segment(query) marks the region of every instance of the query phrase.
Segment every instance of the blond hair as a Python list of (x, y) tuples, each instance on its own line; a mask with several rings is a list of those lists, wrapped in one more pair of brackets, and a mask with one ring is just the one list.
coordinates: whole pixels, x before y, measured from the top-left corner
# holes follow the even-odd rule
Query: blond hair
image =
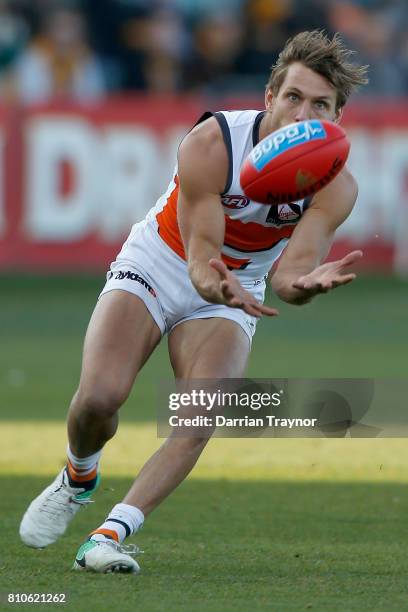
[(362, 66), (352, 63), (349, 58), (356, 53), (346, 48), (338, 32), (330, 39), (324, 31), (315, 30), (302, 32), (287, 41), (276, 62), (273, 66), (267, 86), (276, 97), (284, 81), (289, 66), (295, 62), (299, 62), (327, 79), (337, 91), (336, 109), (343, 107), (351, 93), (358, 87), (368, 83), (367, 72), (369, 66)]

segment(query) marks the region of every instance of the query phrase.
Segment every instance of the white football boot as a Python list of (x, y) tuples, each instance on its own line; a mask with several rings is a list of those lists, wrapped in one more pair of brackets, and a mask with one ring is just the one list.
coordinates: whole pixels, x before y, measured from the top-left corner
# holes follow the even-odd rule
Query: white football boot
[(100, 479), (99, 474), (94, 488), (90, 490), (70, 486), (65, 466), (52, 484), (45, 489), (37, 498), (33, 500), (25, 513), (21, 522), (19, 531), (22, 541), (28, 546), (36, 548), (43, 548), (55, 542), (65, 531), (69, 524), (81, 507), (91, 503), (90, 497), (97, 487)]
[(113, 540), (108, 539), (100, 540), (89, 539), (79, 549), (72, 569), (83, 571), (90, 571), (98, 573), (107, 573), (116, 572), (138, 574), (141, 568), (131, 555), (139, 554), (143, 552), (135, 545), (122, 545)]

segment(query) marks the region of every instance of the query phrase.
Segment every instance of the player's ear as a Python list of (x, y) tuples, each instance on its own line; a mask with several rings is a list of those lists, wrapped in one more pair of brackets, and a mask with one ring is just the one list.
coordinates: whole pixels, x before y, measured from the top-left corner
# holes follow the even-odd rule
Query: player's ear
[(268, 87), (267, 86), (265, 93), (265, 108), (270, 111), (272, 107), (273, 103), (273, 94), (270, 88)]
[(343, 115), (343, 108), (345, 107), (341, 107), (336, 109), (335, 114), (334, 122), (336, 123), (340, 123)]

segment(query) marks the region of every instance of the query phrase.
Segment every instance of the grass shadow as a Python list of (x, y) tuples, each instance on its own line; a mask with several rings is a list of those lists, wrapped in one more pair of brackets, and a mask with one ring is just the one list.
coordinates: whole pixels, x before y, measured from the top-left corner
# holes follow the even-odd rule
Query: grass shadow
[(406, 557), (408, 494), (406, 485), (395, 483), (262, 482), (219, 480), (193, 480), (185, 482), (148, 520), (144, 529), (134, 540), (146, 551), (141, 560), (142, 573), (139, 577), (72, 574), (70, 567), (77, 548), (87, 533), (100, 524), (113, 504), (119, 502), (131, 483), (129, 479), (105, 478), (90, 508), (80, 512), (68, 532), (59, 543), (41, 551), (25, 548), (18, 540), (18, 522), (28, 503), (48, 482), (45, 478), (3, 476), (0, 480), (3, 497), (1, 511), (1, 591), (54, 592), (68, 591), (68, 606), (77, 609), (113, 610), (116, 606), (123, 610), (235, 610), (298, 610), (309, 608), (316, 610), (408, 610), (407, 561)]

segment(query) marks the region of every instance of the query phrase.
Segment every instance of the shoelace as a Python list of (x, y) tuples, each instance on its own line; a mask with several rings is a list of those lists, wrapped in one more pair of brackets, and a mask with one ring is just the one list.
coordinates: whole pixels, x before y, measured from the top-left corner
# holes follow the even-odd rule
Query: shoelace
[(66, 513), (73, 514), (73, 508), (70, 504), (66, 504), (66, 502), (61, 500), (55, 499), (51, 497), (44, 501), (41, 510), (43, 512), (47, 512), (56, 516), (62, 514)]
[(81, 505), (86, 505), (94, 503), (94, 500), (88, 499), (90, 498), (84, 499), (79, 499), (74, 496), (71, 496), (70, 501), (73, 503)]
[(62, 493), (66, 500), (68, 496), (68, 501), (75, 504), (82, 505), (87, 505), (95, 501), (88, 498), (81, 499), (76, 497), (65, 490), (60, 486), (57, 490), (51, 491), (43, 503), (43, 509), (45, 510), (47, 507), (53, 513), (58, 514), (62, 513), (67, 512), (72, 514), (73, 510), (71, 506), (67, 505), (65, 501), (58, 499), (55, 493)]
[(109, 545), (110, 546), (119, 552), (133, 556), (144, 553), (144, 551), (140, 549), (137, 545), (133, 544), (124, 545), (114, 541), (115, 540), (107, 540), (102, 543)]

